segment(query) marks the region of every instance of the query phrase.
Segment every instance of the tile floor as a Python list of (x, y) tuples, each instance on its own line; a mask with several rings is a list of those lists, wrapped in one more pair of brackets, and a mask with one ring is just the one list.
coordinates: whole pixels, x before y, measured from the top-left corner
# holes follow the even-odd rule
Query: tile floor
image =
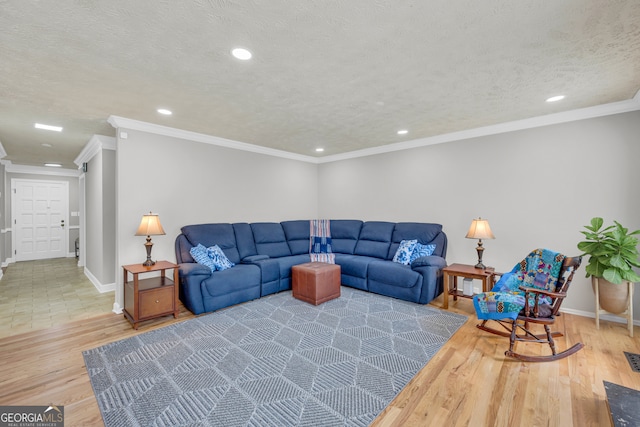
[(75, 320), (84, 319), (111, 312), (114, 300), (114, 292), (99, 293), (84, 273), (84, 267), (77, 267), (77, 258), (58, 258), (45, 260), (20, 262), (9, 264), (0, 280), (0, 338), (49, 327)]

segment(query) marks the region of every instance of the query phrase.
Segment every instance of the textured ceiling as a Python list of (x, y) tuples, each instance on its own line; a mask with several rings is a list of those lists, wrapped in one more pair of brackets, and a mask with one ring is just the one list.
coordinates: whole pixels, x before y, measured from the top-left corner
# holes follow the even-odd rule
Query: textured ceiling
[[(364, 0), (286, 1), (203, 0), (183, 2), (167, 0), (54, 1), (0, 0), (0, 142), (12, 164), (40, 165), (45, 161), (56, 161), (75, 169), (73, 161), (94, 134), (115, 135), (106, 118), (115, 115), (316, 157), (315, 148), (321, 146), (330, 155), (629, 99), (640, 89), (640, 0), (486, 0), (384, 1)], [(243, 63), (228, 53), (238, 45), (252, 50), (254, 59)], [(61, 134), (33, 129), (35, 121), (65, 127)], [(561, 92), (566, 100), (550, 105), (543, 100)], [(160, 106), (175, 112), (169, 118), (155, 113)], [(396, 135), (398, 129), (409, 129), (408, 135)]]

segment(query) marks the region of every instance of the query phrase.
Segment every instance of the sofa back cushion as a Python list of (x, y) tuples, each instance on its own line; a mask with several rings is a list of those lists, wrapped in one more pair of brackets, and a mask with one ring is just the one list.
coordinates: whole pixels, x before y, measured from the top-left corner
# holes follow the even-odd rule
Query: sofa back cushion
[(184, 226), (181, 230), (183, 234), (192, 246), (197, 246), (199, 243), (208, 248), (217, 245), (221, 248), (224, 253), (231, 262), (236, 263), (240, 263), (240, 256), (237, 248), (234, 230), (232, 225), (228, 223), (216, 223), (212, 224), (201, 224)]
[(436, 244), (436, 248), (433, 254), (434, 255), (442, 256), (442, 251), (446, 249), (438, 237), (442, 234), (442, 225), (438, 224), (426, 223), (403, 222), (395, 224), (395, 225), (388, 254), (387, 255), (387, 259), (393, 259), (402, 240), (418, 240), (418, 243), (425, 244)]
[(237, 246), (241, 260), (249, 256), (257, 255), (257, 251), (254, 240), (252, 230), (250, 224), (246, 223), (234, 223), (233, 228), (235, 233)]
[(269, 255), (267, 256), (274, 258), (292, 255), (285, 237), (284, 231), (280, 223), (252, 223), (251, 227), (258, 255)]
[(436, 245), (435, 250), (432, 255), (439, 256), (446, 259), (447, 247), (447, 243), (448, 243), (446, 234), (442, 231), (437, 235), (431, 243)]
[(310, 220), (295, 220), (293, 221), (285, 221), (280, 223), (282, 227), (292, 255), (308, 254), (310, 249)]
[(395, 224), (390, 222), (368, 221), (363, 224), (358, 241), (355, 248), (354, 255), (360, 255), (380, 258), (383, 259), (387, 259)]
[(355, 248), (359, 238), (363, 223), (363, 221), (357, 220), (330, 220), (330, 228), (332, 243), (332, 249), (334, 253), (350, 254), (354, 254)]

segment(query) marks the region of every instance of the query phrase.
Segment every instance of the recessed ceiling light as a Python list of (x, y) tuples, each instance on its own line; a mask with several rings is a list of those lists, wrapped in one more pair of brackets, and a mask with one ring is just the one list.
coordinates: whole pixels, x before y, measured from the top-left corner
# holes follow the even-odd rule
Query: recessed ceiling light
[(158, 111), (157, 112), (164, 115), (172, 115), (172, 111), (171, 111), (167, 109), (160, 108), (156, 110)]
[(561, 100), (565, 98), (565, 96), (563, 95), (557, 95), (559, 96), (554, 96), (547, 99), (546, 98), (546, 102), (556, 102)]
[(323, 152), (324, 150), (324, 148), (316, 148), (315, 151), (318, 152)]
[(63, 129), (63, 127), (49, 125), (37, 123), (35, 123), (35, 128), (40, 129), (54, 131), (61, 132)]
[(52, 145), (47, 143), (42, 143), (41, 145), (44, 147), (50, 148), (51, 146), (52, 148)]
[(63, 165), (56, 163), (45, 163), (44, 165), (48, 167), (60, 167)]
[(252, 55), (252, 54), (249, 50), (242, 48), (234, 48), (231, 52), (234, 57), (241, 60), (247, 60), (251, 59)]
[(396, 132), (398, 133), (396, 134), (400, 135), (404, 135), (408, 133), (408, 130), (400, 130)]

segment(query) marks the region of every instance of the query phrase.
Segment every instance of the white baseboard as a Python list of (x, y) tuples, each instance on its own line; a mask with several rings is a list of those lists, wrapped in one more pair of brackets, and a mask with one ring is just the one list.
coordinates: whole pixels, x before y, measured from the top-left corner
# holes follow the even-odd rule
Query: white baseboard
[(102, 284), (96, 277), (92, 275), (90, 271), (86, 268), (85, 267), (84, 272), (85, 276), (89, 279), (96, 289), (101, 293), (103, 293), (115, 291), (115, 283), (106, 284)]
[[(587, 317), (595, 319), (595, 312), (589, 312), (580, 310), (568, 309), (561, 309), (560, 312)], [(626, 324), (627, 322), (626, 318), (619, 316), (611, 314), (601, 314), (599, 319), (613, 322)], [(633, 325), (640, 326), (640, 320), (634, 319)]]
[(112, 311), (117, 314), (122, 314), (123, 312), (122, 307), (116, 302), (115, 301), (113, 305), (113, 309)]

